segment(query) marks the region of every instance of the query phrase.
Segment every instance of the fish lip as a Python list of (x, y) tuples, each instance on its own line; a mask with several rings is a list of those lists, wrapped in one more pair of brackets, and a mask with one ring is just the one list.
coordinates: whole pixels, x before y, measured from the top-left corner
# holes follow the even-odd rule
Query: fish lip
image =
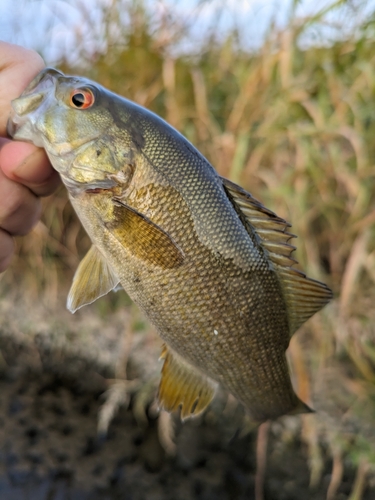
[[(49, 97), (56, 87), (56, 83), (57, 79), (65, 76), (61, 73), (53, 68), (46, 68), (38, 73), (35, 77), (24, 90), (19, 97), (11, 101), (11, 111), (7, 123), (6, 129), (8, 137), (34, 143), (40, 147), (44, 144), (36, 144), (32, 137), (23, 137), (21, 128), (25, 127), (30, 136), (35, 126), (35, 114), (40, 113), (42, 108), (48, 104)], [(21, 132), (19, 137), (16, 135)]]
[(8, 138), (13, 139), (14, 135), (15, 135), (17, 130), (16, 128), (16, 124), (13, 119), (11, 115), (10, 116), (7, 121), (6, 130), (7, 136)]
[(47, 67), (39, 73), (36, 76), (25, 89), (20, 96), (12, 101), (12, 109), (6, 127), (8, 137), (15, 139), (33, 143), (40, 147), (44, 147), (50, 155), (62, 157), (70, 154), (71, 152), (89, 142), (96, 140), (101, 135), (98, 134), (78, 140), (74, 143), (62, 142), (53, 144), (53, 148), (49, 147), (48, 138), (41, 128), (37, 128), (38, 117), (48, 105), (55, 91), (57, 83), (59, 79), (66, 79), (65, 75), (56, 69)]

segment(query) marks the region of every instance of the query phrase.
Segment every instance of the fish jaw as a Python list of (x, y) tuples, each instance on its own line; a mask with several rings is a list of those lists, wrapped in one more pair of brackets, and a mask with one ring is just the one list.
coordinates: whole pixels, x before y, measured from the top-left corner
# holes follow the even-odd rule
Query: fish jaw
[[(15, 140), (30, 142), (37, 146), (45, 149), (53, 167), (59, 172), (65, 185), (72, 194), (83, 190), (100, 188), (107, 189), (114, 187), (117, 183), (112, 179), (118, 170), (117, 161), (110, 153), (110, 149), (107, 145), (110, 141), (103, 140), (103, 127), (94, 128), (78, 137), (74, 137), (70, 131), (78, 126), (80, 121), (66, 120), (73, 112), (61, 97), (62, 92), (67, 94), (73, 84), (78, 86), (90, 83), (85, 79), (67, 77), (62, 73), (52, 68), (47, 68), (36, 76), (20, 96), (12, 101), (12, 110), (7, 125), (7, 134)], [(106, 150), (107, 154), (101, 157), (106, 159), (106, 165), (98, 165), (97, 169), (92, 168), (92, 158), (98, 149), (98, 144), (101, 151)]]
[(20, 96), (12, 101), (12, 109), (10, 117), (7, 124), (7, 132), (9, 136), (16, 140), (30, 142), (39, 147), (48, 147), (40, 126), (45, 110), (49, 108), (53, 101), (57, 76), (63, 76), (60, 72), (50, 68), (46, 68), (36, 76)]
[[(30, 142), (39, 147), (44, 147), (49, 155), (59, 157), (67, 155), (77, 148), (93, 139), (93, 137), (73, 141), (61, 140), (55, 132), (54, 137), (55, 140), (51, 140), (51, 124), (46, 118), (47, 111), (50, 115), (52, 109), (57, 111), (58, 105), (57, 100), (55, 95), (57, 83), (59, 78), (66, 78), (63, 74), (52, 68), (47, 68), (36, 76), (20, 96), (12, 101), (12, 109), (10, 117), (7, 124), (7, 134), (15, 140)], [(64, 128), (64, 123), (61, 123), (61, 128)], [(52, 125), (56, 128), (56, 122)]]
[[(52, 108), (56, 108), (56, 102), (55, 93), (57, 81), (59, 77), (65, 77), (62, 73), (52, 68), (46, 68), (35, 77), (20, 96), (12, 101), (12, 108), (10, 116), (7, 123), (7, 132), (9, 136), (15, 140), (33, 143), (34, 145), (45, 149), (54, 167), (60, 174), (64, 175), (69, 169), (74, 158), (71, 154), (73, 149), (72, 145), (65, 141), (59, 142), (51, 142), (48, 132), (48, 122), (45, 117), (48, 110)], [(83, 141), (86, 143), (87, 139)]]

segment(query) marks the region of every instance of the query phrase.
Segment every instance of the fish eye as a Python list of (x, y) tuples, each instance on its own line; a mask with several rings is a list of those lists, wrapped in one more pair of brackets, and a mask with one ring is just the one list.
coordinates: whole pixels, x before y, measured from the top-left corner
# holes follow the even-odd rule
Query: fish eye
[(82, 109), (86, 109), (90, 107), (94, 104), (95, 99), (94, 95), (92, 91), (88, 89), (74, 89), (70, 95), (70, 105), (75, 108)]

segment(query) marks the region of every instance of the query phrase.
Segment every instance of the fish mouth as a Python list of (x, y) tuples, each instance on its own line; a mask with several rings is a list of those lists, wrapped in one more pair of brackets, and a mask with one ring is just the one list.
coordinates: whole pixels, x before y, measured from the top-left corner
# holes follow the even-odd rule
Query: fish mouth
[(37, 133), (36, 126), (37, 119), (49, 105), (54, 96), (54, 91), (56, 86), (56, 82), (59, 77), (64, 77), (63, 73), (58, 71), (53, 68), (45, 68), (33, 79), (20, 96), (11, 102), (12, 108), (10, 116), (7, 123), (7, 133), (10, 138), (17, 140), (22, 140), (27, 142), (31, 142), (40, 147), (44, 147), (44, 142), (40, 137), (40, 132)]
[(54, 101), (55, 97), (55, 91), (58, 80), (67, 78), (64, 74), (53, 68), (45, 68), (33, 79), (20, 96), (11, 102), (12, 108), (10, 116), (7, 123), (7, 133), (9, 137), (13, 139), (32, 143), (39, 147), (44, 147), (49, 154), (53, 156), (63, 157), (85, 144), (98, 138), (100, 134), (93, 134), (92, 136), (70, 141), (55, 142), (52, 146), (49, 142), (47, 137), (42, 127), (38, 126), (38, 120)]

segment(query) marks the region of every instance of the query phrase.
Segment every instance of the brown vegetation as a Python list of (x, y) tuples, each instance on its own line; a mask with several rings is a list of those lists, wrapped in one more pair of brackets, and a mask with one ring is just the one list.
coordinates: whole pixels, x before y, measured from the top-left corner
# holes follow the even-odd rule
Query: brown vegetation
[[(327, 498), (332, 499), (341, 480), (343, 457), (358, 465), (358, 475), (350, 499), (359, 499), (367, 477), (374, 472), (375, 460), (375, 238), (375, 113), (375, 60), (374, 17), (370, 17), (348, 37), (322, 45), (301, 48), (300, 40), (307, 30), (322, 22), (322, 18), (300, 20), (292, 17), (288, 26), (281, 31), (271, 29), (259, 51), (247, 52), (238, 47), (235, 29), (225, 40), (210, 38), (197, 55), (180, 55), (173, 50), (183, 31), (176, 20), (153, 27), (150, 14), (135, 2), (116, 0), (102, 18), (102, 32), (106, 34), (106, 51), (82, 55), (79, 64), (61, 60), (60, 68), (67, 73), (80, 73), (158, 113), (184, 134), (211, 162), (221, 175), (241, 184), (268, 207), (292, 223), (298, 246), (297, 257), (308, 274), (327, 283), (333, 288), (336, 298), (326, 309), (307, 323), (291, 342), (290, 357), (298, 393), (317, 410), (317, 415), (303, 418), (302, 437), (307, 445), (313, 486), (320, 481), (322, 446), (328, 446), (333, 457), (333, 474)], [(19, 253), (13, 267), (0, 281), (4, 291), (16, 280), (24, 285), (21, 293), (51, 301), (61, 289), (67, 289), (78, 260), (90, 244), (67, 201), (65, 192), (61, 190), (46, 201), (43, 219), (31, 236), (19, 241)], [(105, 307), (115, 310), (125, 300), (110, 296)], [(130, 21), (123, 27), (120, 14), (125, 7)]]

